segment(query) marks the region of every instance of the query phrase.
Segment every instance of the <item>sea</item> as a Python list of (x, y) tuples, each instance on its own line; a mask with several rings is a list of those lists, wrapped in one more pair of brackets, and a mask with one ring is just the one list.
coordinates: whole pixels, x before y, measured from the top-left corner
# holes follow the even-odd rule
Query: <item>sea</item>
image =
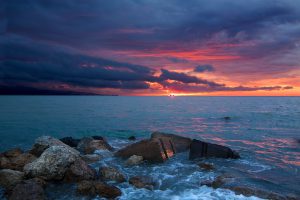
[[(119, 199), (161, 199), (165, 200), (198, 199), (226, 199), (230, 200), (241, 199), (260, 199), (253, 196), (249, 197), (243, 196), (226, 189), (214, 189), (200, 184), (205, 181), (212, 180), (221, 175), (232, 177), (233, 184), (240, 186), (251, 187), (286, 195), (292, 195), (300, 200), (300, 97), (153, 97), (108, 96), (0, 96), (0, 152), (15, 147), (20, 147), (26, 150), (30, 149), (37, 137), (44, 135), (48, 135), (58, 138), (69, 136), (77, 138), (96, 135), (105, 136), (110, 144), (117, 149), (133, 143), (126, 138), (134, 135), (138, 140), (149, 138), (152, 132), (157, 131), (176, 134), (209, 142), (228, 146), (240, 153), (241, 159), (234, 160), (210, 158), (204, 161), (214, 164), (216, 169), (212, 171), (201, 170), (195, 161), (188, 160), (188, 152), (178, 154), (162, 164), (144, 164), (132, 167), (124, 167), (124, 161), (112, 156), (112, 152), (98, 151), (104, 158), (92, 166), (96, 168), (106, 165), (118, 167), (128, 178), (135, 175), (142, 175), (151, 176), (157, 184), (152, 191), (145, 189), (137, 189), (127, 183), (114, 184), (122, 190), (122, 195)], [(76, 185), (50, 185), (46, 190), (49, 199), (87, 199), (76, 195), (75, 186)]]

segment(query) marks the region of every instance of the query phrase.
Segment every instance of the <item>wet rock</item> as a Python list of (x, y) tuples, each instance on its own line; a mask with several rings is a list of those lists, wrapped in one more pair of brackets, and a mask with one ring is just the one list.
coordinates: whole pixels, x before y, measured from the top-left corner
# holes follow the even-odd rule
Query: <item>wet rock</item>
[(142, 156), (132, 155), (133, 156), (129, 157), (125, 163), (125, 165), (130, 166), (134, 165), (138, 165), (142, 163), (143, 162), (143, 158)]
[(163, 162), (167, 159), (171, 157), (175, 154), (174, 146), (171, 140), (167, 138), (154, 138), (152, 139), (146, 139), (130, 145), (116, 152), (115, 155), (116, 156), (124, 158), (129, 158), (129, 157), (134, 155), (141, 156), (146, 160), (150, 161), (151, 162)]
[(10, 161), (6, 156), (3, 155), (5, 154), (1, 154), (0, 157), (0, 169), (7, 169), (11, 168)]
[(230, 187), (226, 187), (226, 189), (229, 189), (233, 191), (238, 195), (242, 194), (243, 195), (248, 197), (250, 196), (254, 196), (265, 199), (280, 200), (290, 200), (294, 199), (296, 200), (296, 197), (288, 196), (284, 196), (280, 194), (267, 191), (255, 188), (252, 188), (244, 186), (234, 186)]
[(8, 158), (13, 158), (18, 156), (24, 153), (23, 152), (20, 148), (13, 148), (15, 149), (11, 149), (3, 153), (4, 156)]
[(215, 169), (213, 163), (201, 162), (203, 163), (198, 163), (198, 166), (202, 169), (210, 171), (210, 170), (214, 170)]
[(118, 169), (111, 167), (102, 167), (100, 168), (99, 169), (99, 176), (101, 180), (106, 181), (113, 181), (120, 182), (118, 183), (124, 182), (126, 181), (125, 177)]
[(28, 164), (24, 166), (24, 171), (27, 177), (44, 177), (46, 181), (47, 180), (58, 180), (62, 179), (69, 166), (74, 163), (78, 158), (79, 160), (79, 153), (76, 151), (72, 151), (71, 147), (61, 146), (51, 146), (43, 152), (41, 156), (37, 159), (31, 163)]
[(220, 145), (204, 142), (194, 139), (191, 144), (189, 156), (189, 159), (193, 159), (203, 157), (209, 157), (228, 158), (234, 158), (232, 159), (240, 158), (239, 154), (236, 152), (227, 147)]
[(131, 177), (129, 180), (129, 182), (130, 184), (135, 186), (137, 188), (145, 188), (151, 190), (153, 190), (155, 185), (155, 183), (151, 177), (145, 176), (134, 176), (136, 177)]
[(136, 140), (136, 137), (135, 136), (131, 136), (127, 139), (132, 141)]
[(105, 140), (105, 138), (101, 136), (92, 136), (93, 139), (98, 140)]
[(190, 147), (190, 145), (192, 141), (192, 139), (185, 137), (179, 136), (179, 135), (163, 133), (159, 132), (153, 132), (151, 136), (151, 138), (167, 138), (172, 141), (172, 142), (174, 146), (174, 150), (178, 153), (178, 152), (182, 152), (187, 151)]
[(64, 177), (64, 181), (69, 182), (76, 182), (84, 180), (92, 180), (96, 179), (96, 170), (87, 165), (86, 162), (81, 159), (77, 159), (67, 170)]
[(23, 171), (23, 167), (27, 164), (33, 162), (36, 158), (37, 157), (29, 153), (25, 153), (21, 154), (16, 157), (10, 159), (10, 167), (8, 168), (16, 170)]
[(100, 196), (103, 197), (110, 199), (114, 199), (122, 195), (122, 193), (120, 189), (114, 186), (106, 184), (102, 182), (95, 182), (94, 186), (95, 188), (96, 193)]
[(60, 141), (61, 141), (65, 144), (71, 147), (77, 147), (80, 141), (80, 139), (75, 139), (72, 137), (63, 137), (65, 138), (61, 138)]
[(89, 164), (92, 163), (98, 162), (102, 157), (100, 155), (96, 154), (88, 154), (84, 155), (81, 155), (81, 157), (85, 162)]
[(35, 181), (31, 180), (29, 180), (20, 183), (16, 185), (9, 196), (8, 200), (45, 200), (46, 198), (43, 188), (40, 184)]
[(24, 173), (22, 172), (9, 169), (3, 169), (1, 170), (0, 171), (0, 186), (6, 188), (11, 188), (13, 187), (22, 181), (24, 177)]
[(42, 136), (38, 138), (37, 138), (33, 147), (30, 151), (29, 153), (30, 153), (38, 157), (48, 148), (52, 146), (63, 146), (67, 148), (69, 148), (73, 151), (77, 151), (76, 150), (65, 144), (59, 140), (50, 136)]
[(107, 140), (96, 140), (90, 137), (84, 137), (79, 143), (77, 147), (79, 151), (85, 154), (91, 154), (95, 152), (97, 150), (107, 150), (111, 151), (114, 149), (105, 141)]
[(232, 117), (227, 116), (226, 115), (223, 119), (227, 121), (232, 119), (230, 118)]
[(90, 196), (94, 196), (98, 195), (109, 199), (114, 199), (122, 195), (121, 190), (118, 188), (114, 186), (109, 185), (99, 181), (81, 181), (83, 182), (79, 182), (77, 186), (77, 193), (83, 195)]
[(214, 189), (219, 188), (224, 186), (224, 184), (230, 182), (230, 179), (231, 181), (232, 177), (227, 175), (222, 175), (217, 177), (215, 178), (217, 179), (211, 180), (213, 181), (209, 180), (205, 181), (200, 184), (202, 185), (206, 185), (206, 186), (214, 188)]

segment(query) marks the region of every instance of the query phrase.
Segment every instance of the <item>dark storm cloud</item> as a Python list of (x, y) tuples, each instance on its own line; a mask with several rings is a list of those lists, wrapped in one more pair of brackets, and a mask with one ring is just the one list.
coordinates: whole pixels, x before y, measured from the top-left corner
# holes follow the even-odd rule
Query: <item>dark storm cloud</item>
[(194, 68), (194, 72), (201, 72), (199, 73), (203, 72), (208, 71), (206, 72), (211, 72), (215, 71), (214, 67), (211, 65), (206, 64), (204, 65), (199, 65)]

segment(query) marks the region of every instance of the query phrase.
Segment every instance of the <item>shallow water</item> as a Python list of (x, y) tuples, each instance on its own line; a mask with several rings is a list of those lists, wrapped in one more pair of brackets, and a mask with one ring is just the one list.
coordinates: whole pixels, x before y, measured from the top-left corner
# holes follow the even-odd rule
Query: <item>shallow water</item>
[[(161, 131), (179, 134), (215, 143), (227, 145), (240, 152), (242, 159), (236, 160), (209, 159), (216, 165), (217, 170), (213, 172), (202, 172), (195, 163), (187, 160), (187, 153), (179, 154), (162, 165), (144, 165), (140, 167), (122, 169), (128, 174), (147, 174), (152, 176), (160, 183), (152, 193), (146, 190), (137, 190), (126, 184), (118, 185), (124, 194), (121, 199), (245, 199), (242, 195), (238, 196), (228, 190), (220, 189), (216, 190), (200, 185), (201, 181), (211, 179), (223, 173), (233, 175), (238, 183), (242, 185), (253, 186), (283, 194), (292, 194), (300, 196), (300, 178), (299, 174), (300, 164), (300, 140), (300, 97), (294, 97), (113, 97), (91, 96), (0, 96), (0, 151), (16, 146), (20, 146), (26, 149), (31, 146), (35, 138), (41, 135), (51, 135), (57, 137), (71, 136), (78, 137), (93, 135), (105, 135), (113, 145), (118, 148), (127, 143), (126, 137), (133, 135), (139, 138), (147, 137), (154, 131)], [(62, 193), (53, 186), (53, 190), (49, 189), (48, 193), (55, 199), (68, 199), (72, 193), (72, 187), (67, 186), (69, 193)], [(95, 168), (105, 164), (119, 166), (120, 160), (108, 157), (99, 163), (95, 164)], [(224, 120), (224, 116), (230, 116), (231, 120)]]

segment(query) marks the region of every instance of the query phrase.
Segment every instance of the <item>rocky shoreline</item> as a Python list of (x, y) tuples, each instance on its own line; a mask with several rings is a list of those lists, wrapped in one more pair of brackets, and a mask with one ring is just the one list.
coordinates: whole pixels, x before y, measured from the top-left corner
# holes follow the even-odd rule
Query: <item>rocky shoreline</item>
[[(229, 159), (236, 159), (241, 158), (239, 154), (228, 147), (216, 144), (213, 144), (172, 134), (154, 132), (149, 139), (140, 140), (120, 149), (116, 149), (111, 146), (106, 139), (100, 136), (85, 137), (81, 139), (76, 139), (69, 137), (58, 139), (48, 136), (38, 137), (30, 150), (25, 152), (19, 148), (11, 149), (0, 154), (0, 186), (5, 189), (5, 197), (10, 200), (41, 200), (48, 199), (44, 189), (50, 184), (72, 183), (76, 185), (76, 194), (80, 196), (94, 197), (98, 196), (103, 198), (112, 199), (116, 199), (122, 195), (122, 191), (115, 185), (110, 183), (120, 183), (127, 182), (138, 189), (143, 188), (149, 190), (153, 190), (158, 182), (149, 176), (133, 176), (129, 177), (114, 166), (101, 166), (97, 168), (92, 167), (91, 164), (98, 162), (102, 159), (101, 155), (94, 153), (98, 150), (112, 151), (112, 155), (120, 158), (121, 166), (128, 167), (144, 164), (157, 164), (162, 163), (179, 153), (184, 152), (189, 152), (189, 160), (199, 166), (200, 170), (211, 171), (215, 169), (214, 164), (204, 161), (209, 157)], [(267, 199), (296, 199), (296, 197), (286, 196), (262, 190), (245, 187), (229, 186), (225, 184), (233, 177), (223, 176), (218, 177), (214, 180), (200, 183), (213, 188), (224, 188), (232, 190), (237, 194), (242, 194), (246, 196), (255, 196)], [(135, 137), (132, 136), (127, 140), (134, 141)]]

